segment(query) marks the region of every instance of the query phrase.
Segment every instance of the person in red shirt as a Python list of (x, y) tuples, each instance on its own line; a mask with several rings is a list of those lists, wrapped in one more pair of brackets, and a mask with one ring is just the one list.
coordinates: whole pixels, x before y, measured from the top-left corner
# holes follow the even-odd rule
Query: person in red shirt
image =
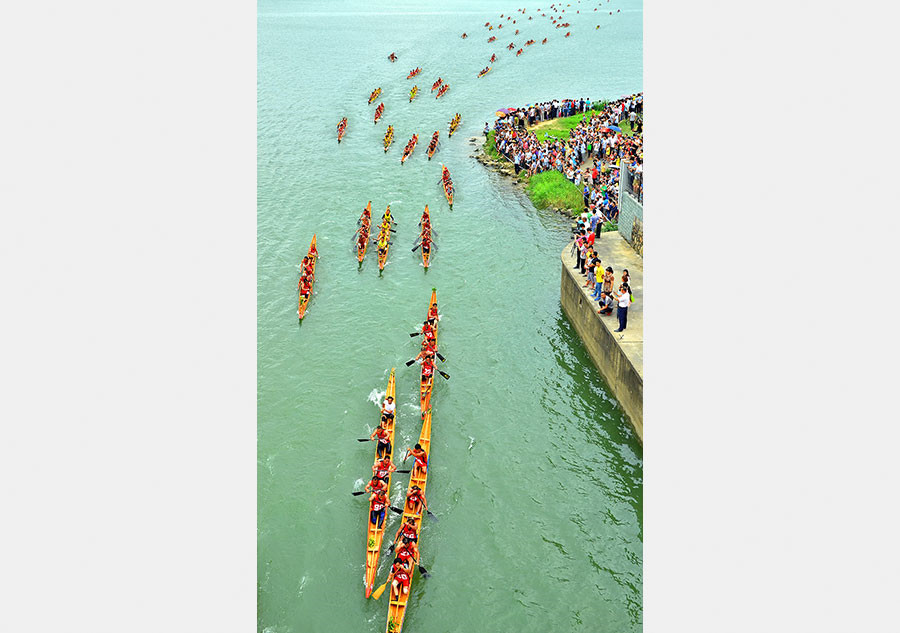
[(415, 541), (411, 541), (403, 544), (396, 550), (396, 558), (400, 559), (407, 567), (407, 569), (411, 572), (414, 564), (418, 564), (419, 560), (419, 552)]
[(394, 601), (400, 598), (401, 590), (404, 594), (408, 594), (411, 578), (410, 573), (402, 561), (398, 557), (393, 563), (388, 581), (393, 581), (391, 585), (391, 596)]
[(405, 522), (401, 524), (394, 539), (395, 544), (402, 540), (402, 544), (416, 543), (418, 539), (418, 532), (415, 518), (411, 516), (408, 516)]
[(427, 511), (427, 504), (424, 493), (419, 486), (413, 485), (406, 499), (406, 508), (414, 514), (421, 515), (423, 511)]
[(301, 297), (308, 297), (310, 293), (311, 289), (311, 283), (309, 277), (304, 277), (300, 279), (298, 285), (299, 293)]
[(386, 420), (383, 420), (383, 423), (377, 427), (370, 437), (373, 440), (377, 440), (377, 449), (376, 453), (379, 458), (390, 455), (391, 449), (390, 433), (386, 428)]
[(425, 475), (427, 471), (427, 465), (428, 457), (426, 452), (419, 443), (416, 443), (414, 448), (408, 450), (404, 460), (411, 456), (415, 457), (415, 463), (411, 477), (421, 477)]
[(373, 493), (378, 490), (382, 490), (387, 492), (387, 483), (373, 476), (373, 478), (369, 481), (363, 491), (372, 491)]
[(373, 473), (375, 477), (382, 480), (386, 480), (390, 472), (396, 471), (396, 466), (391, 461), (389, 457), (385, 456), (385, 457), (377, 461), (373, 465)]
[(427, 358), (422, 360), (421, 380), (422, 386), (431, 379), (433, 378), (433, 374), (435, 368), (433, 360)]
[(374, 525), (379, 528), (383, 527), (386, 511), (386, 507), (389, 502), (386, 494), (383, 489), (379, 489), (374, 492), (370, 498), (370, 522)]

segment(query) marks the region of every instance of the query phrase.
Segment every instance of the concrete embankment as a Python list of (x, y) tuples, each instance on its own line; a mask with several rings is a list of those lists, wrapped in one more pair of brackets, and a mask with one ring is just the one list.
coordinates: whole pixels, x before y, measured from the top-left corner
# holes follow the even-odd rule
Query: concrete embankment
[(592, 360), (606, 380), (635, 429), (639, 441), (643, 444), (643, 328), (642, 321), (643, 277), (642, 260), (618, 233), (605, 233), (594, 243), (604, 268), (613, 267), (616, 281), (613, 289), (619, 286), (623, 269), (628, 269), (635, 300), (628, 309), (627, 328), (622, 332), (613, 332), (618, 326), (615, 307), (611, 316), (602, 316), (597, 313), (597, 302), (590, 298), (588, 289), (583, 287), (587, 279), (575, 268), (576, 260), (572, 252), (572, 243), (568, 244), (562, 252), (561, 303), (563, 311), (582, 340)]

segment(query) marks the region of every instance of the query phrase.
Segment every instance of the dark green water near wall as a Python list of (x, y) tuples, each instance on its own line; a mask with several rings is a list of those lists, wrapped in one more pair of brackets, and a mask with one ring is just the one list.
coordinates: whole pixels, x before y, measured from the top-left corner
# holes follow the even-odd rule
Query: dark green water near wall
[[(404, 631), (640, 631), (642, 620), (642, 451), (628, 422), (560, 311), (558, 255), (568, 237), (568, 222), (557, 214), (535, 210), (522, 192), (472, 159), (468, 138), (478, 135), (496, 108), (564, 96), (614, 97), (641, 89), (641, 4), (625, 1), (598, 31), (586, 17), (572, 16), (571, 39), (536, 18), (505, 42), (550, 36), (551, 43), (531, 47), (520, 58), (488, 43), (483, 23), (517, 8), (510, 2), (394, 3), (376, 10), (371, 3), (261, 2), (258, 6), (258, 630), (274, 632), (384, 631), (388, 602), (363, 599), (365, 501), (351, 496), (371, 470), (372, 446), (355, 442), (377, 423), (376, 399), (384, 392), (390, 367), (397, 367), (398, 448), (414, 442), (420, 430), (416, 368), (403, 365), (419, 351), (411, 333), (423, 317), (432, 286), (437, 288), (442, 317), (439, 349), (449, 360), (440, 367), (452, 377), (435, 385), (429, 503), (439, 520), (425, 523), (421, 539), (422, 561), (434, 577), (415, 579)], [(389, 202), (399, 224), (388, 264), (381, 278), (372, 253), (360, 272), (349, 242), (361, 209), (370, 198), (379, 216)], [(296, 320), (298, 263), (316, 232), (321, 253), (314, 298), (302, 327)], [(423, 205), (429, 204), (440, 247), (427, 273), (411, 249)], [(439, 186), (440, 161), (452, 171), (458, 193), (450, 211)], [(376, 127), (365, 98), (379, 85), (386, 114)], [(430, 163), (423, 154), (432, 131), (441, 130), (442, 148)], [(400, 150), (415, 131), (421, 140), (411, 160), (400, 166)], [(452, 85), (447, 95), (436, 101), (427, 91), (438, 74)], [(380, 145), (387, 123), (396, 127), (396, 143), (386, 156)], [(565, 61), (590, 54), (598, 59), (595, 73)], [(459, 133), (447, 140), (447, 122), (458, 111), (464, 119)], [(350, 118), (346, 140), (338, 146), (334, 128), (342, 116)], [(487, 78), (475, 79), (493, 51), (500, 58)], [(402, 474), (392, 483), (392, 499), (399, 500), (408, 481)], [(407, 91), (416, 82), (422, 94), (410, 104)], [(426, 69), (413, 81), (404, 78), (415, 65)], [(393, 49), (401, 58), (395, 65), (384, 59)]]

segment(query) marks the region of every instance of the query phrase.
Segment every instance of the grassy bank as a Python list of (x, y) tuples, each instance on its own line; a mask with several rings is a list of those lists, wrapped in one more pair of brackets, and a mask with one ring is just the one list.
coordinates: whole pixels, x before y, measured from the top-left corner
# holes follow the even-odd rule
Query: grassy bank
[(535, 126), (534, 131), (539, 142), (542, 142), (551, 137), (562, 139), (568, 139), (570, 131), (576, 127), (585, 117), (590, 117), (591, 113), (589, 110), (587, 113), (581, 113), (567, 117), (555, 119), (545, 123)]
[(562, 209), (572, 209), (579, 213), (583, 208), (583, 197), (580, 189), (559, 172), (552, 170), (533, 175), (528, 181), (526, 192), (536, 207), (541, 209), (551, 207)]
[(491, 130), (483, 145), (484, 151), (489, 157), (495, 160), (499, 160), (504, 157), (501, 155), (496, 146), (496, 131)]

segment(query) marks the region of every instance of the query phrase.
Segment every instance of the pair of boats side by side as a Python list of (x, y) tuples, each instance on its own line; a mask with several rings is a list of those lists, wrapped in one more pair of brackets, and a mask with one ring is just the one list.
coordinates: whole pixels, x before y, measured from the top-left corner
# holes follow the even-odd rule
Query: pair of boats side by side
[[(377, 600), (386, 589), (389, 594), (386, 633), (401, 633), (413, 581), (419, 561), (410, 560), (409, 567), (406, 571), (409, 577), (409, 588), (404, 593), (402, 583), (395, 592), (390, 576), (383, 585), (375, 589), (378, 564), (387, 522), (387, 511), (380, 525), (374, 523), (373, 500), (368, 503), (366, 538), (366, 556), (364, 580), (364, 594), (366, 598), (372, 597)], [(401, 526), (411, 521), (415, 528), (416, 545), (421, 556), (420, 540), (423, 515), (426, 511), (423, 504), (416, 513), (409, 500), (416, 486), (421, 496), (425, 494), (431, 452), (430, 448), (432, 412), (431, 401), (435, 371), (429, 376), (423, 376), (420, 380), (420, 405), (422, 413), (422, 425), (417, 444), (426, 452), (425, 468), (419, 469), (413, 466), (402, 510)], [(395, 430), (399, 414), (395, 408), (393, 419), (388, 422), (390, 445), (385, 453), (392, 458), (394, 446)], [(385, 398), (390, 397), (395, 403), (395, 369), (391, 368)], [(436, 290), (433, 288), (427, 316), (437, 312)], [(376, 467), (380, 458), (376, 446), (375, 461)], [(388, 495), (390, 490), (390, 471), (387, 475)], [(437, 320), (434, 329), (435, 346), (437, 338)], [(400, 535), (399, 530), (393, 544), (399, 543)]]

